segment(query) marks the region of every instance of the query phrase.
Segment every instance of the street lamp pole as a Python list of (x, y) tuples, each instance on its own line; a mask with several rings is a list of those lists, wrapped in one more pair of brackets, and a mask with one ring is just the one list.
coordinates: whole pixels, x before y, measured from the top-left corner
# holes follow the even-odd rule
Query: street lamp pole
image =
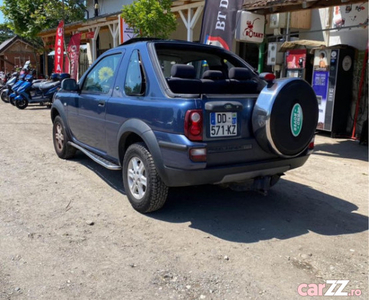
[[(99, 5), (98, 0), (94, 0), (94, 17), (98, 17), (98, 15)], [(96, 58), (98, 57), (99, 49), (99, 34), (96, 38), (96, 48), (95, 46), (96, 52)]]

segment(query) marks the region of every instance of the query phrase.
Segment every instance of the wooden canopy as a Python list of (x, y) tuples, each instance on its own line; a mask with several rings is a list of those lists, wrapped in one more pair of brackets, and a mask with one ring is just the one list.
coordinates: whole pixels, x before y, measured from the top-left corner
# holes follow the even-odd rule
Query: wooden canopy
[(362, 0), (245, 0), (243, 6), (244, 10), (253, 12), (259, 14), (264, 14), (264, 15), (277, 13), (284, 12), (289, 12), (302, 10), (309, 9), (316, 9), (329, 7), (336, 6), (340, 6), (364, 3), (366, 2)]

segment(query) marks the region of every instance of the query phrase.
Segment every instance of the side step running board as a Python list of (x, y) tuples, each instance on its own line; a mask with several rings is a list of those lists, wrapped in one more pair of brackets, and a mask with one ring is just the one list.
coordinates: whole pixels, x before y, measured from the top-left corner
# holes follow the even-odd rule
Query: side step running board
[(97, 163), (110, 170), (121, 170), (121, 168), (120, 166), (113, 163), (94, 153), (70, 141), (69, 140), (68, 144), (79, 150), (89, 157), (90, 158)]

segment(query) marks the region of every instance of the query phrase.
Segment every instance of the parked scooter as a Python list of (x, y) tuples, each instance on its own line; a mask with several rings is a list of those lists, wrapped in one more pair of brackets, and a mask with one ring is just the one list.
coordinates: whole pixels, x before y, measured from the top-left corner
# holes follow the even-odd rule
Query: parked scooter
[(17, 94), (18, 94), (15, 98), (15, 104), (17, 108), (22, 109), (26, 108), (29, 104), (33, 104), (37, 103), (41, 105), (46, 105), (47, 107), (51, 107), (53, 97), (56, 92), (60, 89), (62, 80), (70, 77), (70, 75), (66, 73), (59, 74), (53, 73), (50, 78), (52, 79), (48, 81), (36, 82), (32, 82), (32, 78), (27, 78), (27, 77), (31, 75), (27, 75), (26, 82), (17, 90)]
[(9, 91), (12, 86), (17, 82), (19, 74), (18, 72), (14, 72), (11, 76), (7, 81), (5, 85), (0, 89), (0, 97), (5, 103), (9, 103)]
[(15, 82), (13, 86), (12, 86), (8, 89), (6, 94), (5, 97), (7, 97), (8, 101), (13, 105), (15, 105), (14, 99), (18, 95), (15, 93), (17, 90), (25, 81), (26, 74), (20, 74), (17, 81)]
[(2, 89), (5, 85), (8, 80), (12, 77), (12, 74), (9, 72), (5, 74), (6, 73), (0, 72), (0, 88)]

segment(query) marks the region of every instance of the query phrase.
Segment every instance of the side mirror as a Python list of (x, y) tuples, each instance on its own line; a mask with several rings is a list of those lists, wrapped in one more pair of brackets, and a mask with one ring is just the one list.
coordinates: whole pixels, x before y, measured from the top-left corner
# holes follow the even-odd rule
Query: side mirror
[(67, 78), (68, 79), (64, 79), (61, 84), (61, 89), (68, 91), (77, 91), (79, 90), (79, 86), (76, 81), (75, 79)]

